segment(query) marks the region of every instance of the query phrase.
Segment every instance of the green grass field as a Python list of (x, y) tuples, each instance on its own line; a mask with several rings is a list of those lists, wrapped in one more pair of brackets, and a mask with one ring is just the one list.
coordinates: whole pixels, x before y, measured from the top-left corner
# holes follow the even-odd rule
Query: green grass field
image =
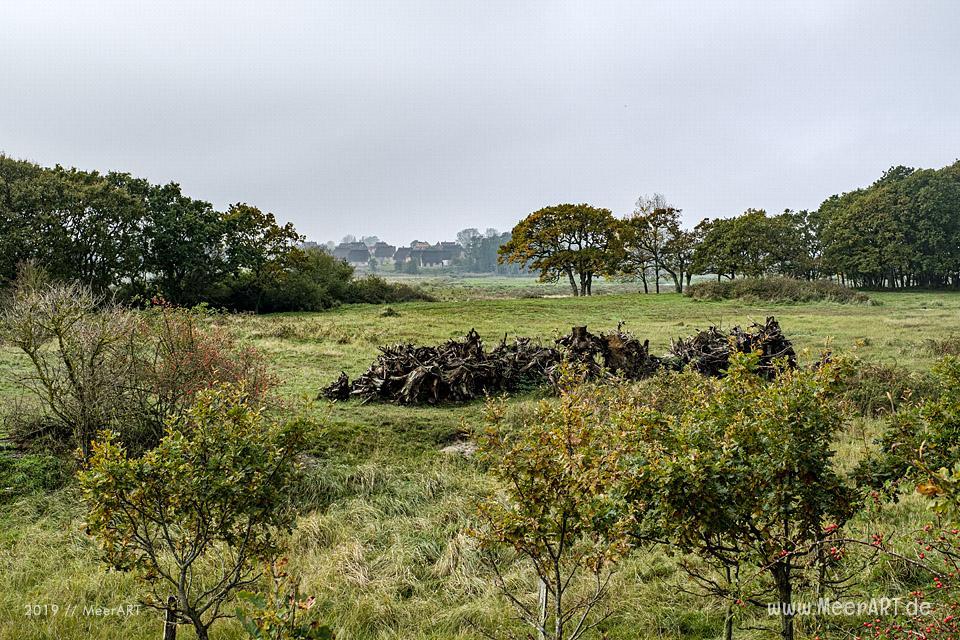
[[(319, 314), (216, 317), (238, 337), (260, 349), (273, 364), (285, 396), (304, 399), (324, 424), (323, 436), (311, 453), (309, 483), (297, 491), (307, 511), (289, 542), (291, 565), (303, 578), (303, 591), (317, 596), (321, 610), (343, 638), (483, 638), (483, 630), (511, 615), (482, 569), (466, 529), (471, 525), (474, 502), (492, 483), (472, 460), (440, 452), (441, 447), (468, 435), (481, 424), (482, 404), (413, 408), (351, 402), (334, 404), (313, 401), (319, 388), (343, 370), (352, 377), (362, 372), (376, 355), (378, 345), (404, 341), (431, 343), (456, 337), (475, 327), (489, 344), (507, 335), (539, 336), (546, 341), (578, 324), (605, 331), (623, 320), (628, 330), (651, 341), (653, 352), (663, 353), (673, 339), (713, 324), (744, 324), (774, 314), (809, 362), (823, 349), (857, 353), (863, 359), (922, 370), (937, 359), (925, 341), (948, 338), (960, 328), (960, 293), (873, 294), (876, 305), (803, 304), (758, 306), (736, 302), (695, 302), (672, 293), (659, 296), (615, 293), (587, 298), (504, 298), (502, 289), (516, 285), (493, 280), (491, 293), (478, 283), (446, 288), (441, 302), (392, 305), (399, 317), (382, 317), (382, 307), (357, 305)], [(83, 532), (81, 505), (74, 487), (0, 502), (0, 639), (81, 638), (139, 640), (160, 637), (158, 614), (145, 609), (130, 616), (83, 615), (83, 606), (114, 607), (136, 602), (136, 584), (130, 576), (105, 571), (97, 560), (97, 549)], [(722, 612), (706, 600), (676, 589), (681, 577), (674, 560), (660, 550), (633, 554), (617, 575), (613, 595), (619, 613), (605, 628), (609, 638), (714, 638), (722, 631)], [(877, 421), (853, 419), (839, 454), (845, 464), (856, 462), (879, 429)], [(860, 527), (909, 527), (924, 515), (916, 501), (908, 498)], [(864, 574), (864, 589), (878, 596), (908, 584), (905, 573), (882, 563)], [(19, 395), (12, 374), (25, 363), (12, 351), (1, 350), (0, 396), (7, 405)], [(228, 622), (214, 629), (214, 637), (241, 638), (238, 626)], [(772, 625), (772, 619), (757, 617), (742, 621), (745, 626)], [(738, 631), (742, 638), (772, 637), (762, 630)], [(544, 394), (533, 391), (511, 401), (524, 404)], [(47, 609), (28, 609), (29, 605), (58, 605), (57, 615)], [(191, 630), (181, 627), (180, 637), (192, 638)]]
[[(500, 276), (489, 274), (465, 274), (452, 272), (425, 270), (419, 274), (413, 275), (388, 271), (378, 271), (378, 275), (389, 281), (416, 285), (436, 298), (444, 300), (496, 299), (558, 297), (570, 296), (570, 285), (563, 281), (543, 283), (531, 276)], [(642, 290), (642, 283), (629, 281), (605, 280), (601, 279), (594, 284), (593, 295), (600, 295), (627, 293), (635, 293)], [(661, 291), (672, 291), (674, 286), (661, 282)]]

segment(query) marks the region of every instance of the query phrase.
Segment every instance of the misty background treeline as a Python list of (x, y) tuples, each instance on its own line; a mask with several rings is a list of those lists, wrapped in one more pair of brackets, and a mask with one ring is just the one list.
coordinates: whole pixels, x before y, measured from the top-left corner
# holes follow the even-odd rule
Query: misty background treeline
[[(532, 270), (547, 279), (569, 279), (575, 294), (589, 294), (594, 275), (637, 280), (647, 291), (658, 291), (661, 282), (671, 282), (678, 291), (696, 274), (728, 279), (776, 274), (805, 279), (827, 278), (862, 288), (953, 287), (960, 285), (960, 164), (936, 170), (894, 167), (870, 186), (827, 198), (816, 211), (788, 211), (774, 216), (753, 208), (733, 218), (705, 219), (691, 229), (681, 224), (680, 211), (662, 196), (641, 197), (633, 214), (621, 220), (605, 209), (561, 204), (531, 226), (536, 211), (508, 231), (465, 229), (456, 238), (460, 251), (448, 266), (468, 272), (514, 274)], [(425, 298), (417, 288), (386, 281), (372, 273), (358, 278), (354, 266), (320, 247), (310, 248), (291, 223), (280, 224), (273, 214), (240, 202), (220, 212), (208, 202), (187, 197), (176, 183), (160, 185), (120, 172), (101, 173), (57, 166), (50, 168), (0, 155), (0, 286), (16, 277), (18, 266), (28, 261), (43, 268), (52, 278), (80, 282), (129, 302), (159, 298), (180, 305), (208, 304), (242, 311), (322, 310), (343, 302), (389, 302)], [(389, 265), (396, 271), (415, 271), (418, 266), (395, 261)]]
[(913, 169), (901, 166), (891, 168), (870, 186), (827, 198), (816, 211), (789, 212), (762, 220), (758, 212), (749, 212), (738, 218), (703, 223), (703, 244), (694, 267), (702, 271), (729, 274), (759, 275), (769, 271), (806, 278), (835, 277), (848, 286), (864, 288), (957, 287), (960, 283), (960, 161), (941, 169)]
[(433, 244), (416, 239), (404, 246), (397, 247), (381, 240), (379, 236), (346, 234), (338, 243), (331, 240), (323, 244), (310, 241), (303, 243), (304, 247), (321, 249), (346, 260), (353, 265), (367, 268), (374, 272), (384, 270), (413, 274), (420, 273), (422, 268), (428, 268), (432, 274), (442, 270), (475, 274), (493, 274), (511, 276), (529, 275), (529, 270), (523, 265), (499, 260), (499, 248), (511, 240), (511, 233), (498, 231), (494, 228), (487, 228), (482, 232), (476, 228), (468, 228), (457, 232), (455, 241), (440, 242)]

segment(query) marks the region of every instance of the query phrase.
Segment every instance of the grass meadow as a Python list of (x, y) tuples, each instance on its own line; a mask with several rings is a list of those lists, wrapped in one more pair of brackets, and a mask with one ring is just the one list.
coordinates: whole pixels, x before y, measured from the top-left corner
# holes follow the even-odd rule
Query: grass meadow
[[(326, 313), (216, 316), (232, 333), (262, 351), (272, 363), (284, 395), (305, 402), (325, 426), (319, 440), (308, 454), (308, 478), (295, 497), (305, 512), (289, 541), (291, 568), (303, 577), (302, 592), (315, 595), (327, 621), (345, 638), (478, 639), (512, 614), (485, 574), (468, 532), (476, 499), (494, 487), (474, 460), (441, 452), (442, 447), (467, 437), (482, 425), (483, 403), (420, 408), (352, 402), (332, 404), (315, 400), (319, 388), (343, 370), (352, 377), (362, 372), (376, 355), (378, 345), (404, 341), (431, 343), (454, 338), (474, 327), (489, 344), (507, 335), (537, 336), (547, 341), (577, 325), (605, 331), (624, 321), (627, 329), (650, 340), (653, 352), (664, 353), (672, 339), (711, 325), (742, 324), (774, 315), (808, 362), (823, 349), (856, 353), (865, 360), (919, 370), (928, 369), (938, 357), (927, 341), (948, 339), (960, 329), (960, 295), (949, 293), (877, 293), (873, 305), (808, 304), (762, 305), (739, 302), (697, 302), (675, 294), (641, 295), (617, 287), (591, 298), (520, 298), (538, 288), (531, 280), (495, 279), (431, 285), (440, 301), (391, 305), (399, 315), (385, 317), (383, 306), (349, 305)], [(136, 584), (131, 576), (106, 571), (97, 559), (97, 549), (83, 531), (82, 505), (70, 484), (54, 492), (36, 491), (0, 501), (0, 639), (27, 640), (46, 638), (159, 639), (160, 616), (147, 609), (121, 615), (108, 609), (137, 602)], [(657, 549), (635, 553), (622, 565), (612, 591), (617, 614), (603, 627), (607, 638), (718, 638), (724, 615), (719, 606), (688, 591), (675, 557)], [(923, 506), (909, 497), (859, 519), (862, 530), (908, 530), (922, 522)], [(900, 594), (917, 579), (908, 568), (883, 561), (863, 571), (861, 595)], [(852, 418), (837, 455), (844, 465), (854, 465), (882, 427), (879, 420)], [(0, 350), (0, 398), (6, 406), (19, 397), (14, 374), (26, 363), (12, 350)], [(775, 619), (756, 612), (738, 620), (740, 638), (771, 638)], [(213, 628), (214, 637), (242, 638), (239, 626), (227, 621)], [(534, 390), (511, 400), (518, 407), (544, 396)], [(190, 638), (193, 631), (182, 626), (179, 637)], [(104, 606), (106, 615), (83, 609)]]

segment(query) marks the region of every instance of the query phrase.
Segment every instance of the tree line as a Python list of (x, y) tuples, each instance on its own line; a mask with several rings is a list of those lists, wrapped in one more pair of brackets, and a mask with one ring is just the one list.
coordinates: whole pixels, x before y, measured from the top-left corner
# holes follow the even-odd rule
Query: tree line
[(122, 172), (101, 173), (57, 166), (50, 168), (0, 155), (0, 285), (13, 281), (20, 265), (29, 262), (42, 268), (54, 280), (82, 282), (97, 293), (109, 292), (124, 301), (159, 299), (185, 307), (203, 303), (230, 309), (256, 311), (321, 310), (342, 302), (390, 302), (418, 295), (409, 287), (390, 285), (377, 278), (353, 279), (353, 268), (324, 252), (301, 248), (303, 238), (291, 223), (279, 224), (274, 214), (245, 203), (235, 203), (220, 212), (211, 203), (185, 196), (177, 183), (158, 185)]
[(808, 280), (833, 279), (849, 286), (865, 288), (960, 287), (960, 161), (938, 170), (893, 167), (870, 186), (827, 198), (816, 211), (791, 211), (772, 216), (762, 209), (750, 209), (732, 218), (704, 219), (692, 228), (684, 227), (679, 210), (659, 194), (639, 198), (633, 214), (620, 220), (610, 210), (583, 204), (560, 204), (531, 213), (514, 227), (510, 240), (498, 250), (501, 263), (521, 264), (539, 272), (542, 281), (568, 281), (574, 295), (590, 295), (595, 277), (634, 279), (643, 283), (644, 291), (660, 291), (660, 282), (669, 281), (681, 293), (694, 275), (711, 274), (717, 278), (760, 277), (773, 274)]
[[(827, 198), (816, 211), (786, 211), (776, 216), (755, 208), (731, 218), (704, 219), (692, 228), (684, 227), (679, 210), (659, 194), (640, 198), (632, 215), (620, 220), (608, 210), (581, 203), (547, 207), (527, 216), (508, 233), (466, 229), (457, 234), (464, 251), (460, 266), (470, 271), (509, 274), (537, 271), (543, 280), (568, 282), (574, 295), (590, 295), (595, 277), (634, 279), (643, 283), (644, 291), (658, 291), (665, 281), (681, 292), (695, 274), (713, 274), (718, 280), (774, 274), (809, 280), (826, 278), (861, 288), (960, 287), (960, 162), (938, 170), (894, 167), (868, 187)], [(160, 298), (181, 305), (209, 304), (242, 311), (320, 310), (345, 301), (387, 302), (418, 297), (413, 290), (395, 291), (379, 278), (354, 280), (352, 268), (322, 251), (303, 248), (303, 238), (291, 223), (280, 224), (273, 214), (239, 202), (220, 212), (210, 203), (185, 196), (177, 183), (158, 185), (126, 173), (45, 167), (0, 155), (0, 285), (14, 279), (18, 265), (29, 260), (57, 279), (83, 282), (99, 293), (108, 291), (125, 300)]]

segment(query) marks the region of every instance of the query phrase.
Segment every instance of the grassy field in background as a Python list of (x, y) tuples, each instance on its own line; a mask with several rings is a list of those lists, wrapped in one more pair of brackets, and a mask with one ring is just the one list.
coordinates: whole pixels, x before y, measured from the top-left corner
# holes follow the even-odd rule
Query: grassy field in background
[[(429, 270), (425, 269), (419, 274), (414, 275), (382, 270), (376, 274), (389, 281), (405, 283), (418, 286), (438, 299), (447, 300), (469, 300), (473, 299), (563, 297), (571, 296), (571, 289), (567, 281), (549, 282), (539, 282), (535, 276), (503, 276), (488, 274), (469, 274)], [(643, 290), (640, 282), (597, 279), (593, 286), (593, 295), (603, 295), (621, 293), (637, 293)], [(672, 285), (661, 283), (661, 291), (672, 291)]]
[[(695, 302), (672, 293), (659, 296), (610, 292), (589, 298), (515, 298), (535, 286), (530, 279), (492, 278), (485, 282), (461, 278), (458, 283), (434, 283), (440, 302), (391, 305), (400, 316), (383, 317), (383, 306), (352, 305), (325, 313), (215, 317), (236, 336), (260, 349), (271, 360), (285, 396), (303, 399), (325, 424), (323, 436), (310, 456), (310, 481), (298, 491), (307, 511), (290, 540), (291, 565), (303, 578), (303, 592), (317, 595), (320, 608), (344, 638), (483, 638), (479, 630), (511, 615), (489, 582), (466, 533), (476, 498), (492, 488), (490, 480), (472, 460), (441, 453), (440, 448), (477, 430), (482, 420), (483, 403), (417, 409), (375, 404), (315, 402), (317, 391), (344, 369), (352, 378), (362, 372), (376, 355), (378, 345), (406, 341), (430, 344), (459, 336), (474, 327), (489, 345), (505, 336), (536, 336), (547, 341), (579, 324), (596, 331), (612, 329), (620, 322), (662, 354), (673, 339), (713, 324), (732, 326), (775, 316), (808, 361), (824, 348), (856, 352), (864, 359), (916, 369), (927, 369), (936, 359), (925, 341), (946, 338), (960, 330), (960, 295), (948, 293), (872, 294), (877, 305), (755, 305), (737, 302)], [(130, 618), (64, 615), (63, 607), (96, 604), (110, 606), (136, 602), (135, 584), (130, 576), (107, 572), (97, 563), (95, 545), (83, 534), (82, 507), (72, 486), (48, 495), (38, 494), (0, 503), (0, 638), (80, 638), (139, 640), (159, 638), (159, 617), (146, 610)], [(609, 638), (714, 638), (722, 629), (722, 612), (712, 604), (678, 590), (676, 560), (657, 550), (633, 555), (618, 574), (613, 594), (620, 613), (607, 627)], [(880, 428), (876, 420), (853, 420), (839, 453), (845, 464), (853, 464)], [(915, 500), (908, 499), (859, 525), (868, 528), (907, 526), (923, 515)], [(905, 577), (883, 564), (864, 574), (866, 588), (882, 596), (903, 588)], [(7, 405), (19, 394), (11, 377), (25, 363), (16, 353), (0, 349), (0, 396)], [(60, 615), (26, 616), (26, 604), (59, 604)], [(237, 626), (224, 622), (213, 637), (241, 638)], [(514, 404), (530, 403), (544, 394), (534, 391), (512, 400)], [(769, 638), (763, 631), (742, 631), (737, 638)], [(180, 637), (192, 638), (190, 629), (181, 628)], [(758, 617), (748, 627), (770, 622)]]

